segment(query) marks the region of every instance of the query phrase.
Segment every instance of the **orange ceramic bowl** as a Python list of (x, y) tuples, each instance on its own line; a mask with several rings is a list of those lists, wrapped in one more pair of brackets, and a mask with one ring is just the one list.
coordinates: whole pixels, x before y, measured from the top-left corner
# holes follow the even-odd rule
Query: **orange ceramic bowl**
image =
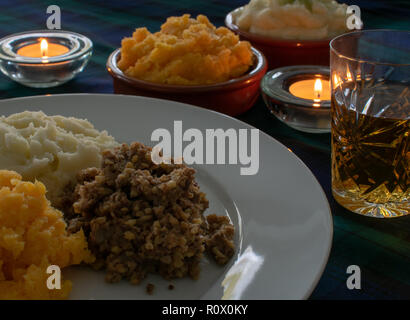
[(330, 49), (329, 44), (331, 39), (326, 40), (314, 41), (288, 40), (276, 39), (269, 37), (257, 35), (239, 29), (239, 27), (233, 22), (233, 12), (240, 9), (240, 7), (232, 12), (228, 13), (225, 19), (226, 26), (232, 31), (239, 35), (241, 40), (246, 40), (250, 42), (252, 46), (260, 50), (265, 55), (268, 62), (269, 70), (284, 66), (297, 65), (322, 65), (329, 66), (330, 54)]
[(172, 100), (199, 106), (214, 110), (232, 116), (238, 115), (250, 109), (255, 103), (259, 95), (260, 82), (267, 70), (267, 65), (265, 57), (257, 50), (252, 48), (254, 63), (248, 72), (242, 76), (225, 82), (207, 85), (178, 85), (160, 84), (137, 79), (127, 76), (118, 68), (117, 63), (120, 57), (120, 49), (115, 50), (108, 59), (107, 64), (107, 69), (113, 78), (114, 89), (114, 93), (145, 96), (150, 97)]

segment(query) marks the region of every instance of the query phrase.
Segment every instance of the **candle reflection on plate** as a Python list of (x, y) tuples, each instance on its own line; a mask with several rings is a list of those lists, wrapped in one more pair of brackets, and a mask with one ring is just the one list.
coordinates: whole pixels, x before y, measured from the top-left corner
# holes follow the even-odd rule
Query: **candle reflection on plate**
[(224, 280), (222, 281), (222, 285), (224, 288), (224, 292), (222, 300), (238, 300), (250, 284), (262, 265), (264, 261), (264, 257), (260, 255), (255, 253), (251, 246), (248, 246), (244, 252), (240, 255), (232, 266), (228, 271), (225, 276)]

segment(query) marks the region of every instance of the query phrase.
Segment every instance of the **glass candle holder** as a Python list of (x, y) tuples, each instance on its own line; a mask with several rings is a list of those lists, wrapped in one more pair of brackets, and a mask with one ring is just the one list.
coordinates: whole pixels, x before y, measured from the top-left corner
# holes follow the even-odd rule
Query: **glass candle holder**
[(366, 216), (383, 218), (402, 216), (410, 213), (410, 62), (410, 31), (376, 30), (369, 30), (349, 33), (333, 39), (331, 43), (332, 128), (332, 189), (334, 198), (343, 206), (352, 211)]
[(14, 34), (0, 39), (0, 70), (11, 79), (26, 86), (40, 88), (52, 87), (57, 86), (70, 80), (77, 74), (83, 70), (92, 55), (92, 43), (90, 39), (82, 35), (72, 32), (57, 30), (40, 30)]
[(330, 132), (330, 101), (329, 68), (322, 66), (317, 66), (301, 65), (278, 68), (267, 73), (261, 81), (261, 89), (263, 98), (268, 108), (273, 115), (281, 121), (293, 128), (300, 131), (311, 133), (323, 133)]

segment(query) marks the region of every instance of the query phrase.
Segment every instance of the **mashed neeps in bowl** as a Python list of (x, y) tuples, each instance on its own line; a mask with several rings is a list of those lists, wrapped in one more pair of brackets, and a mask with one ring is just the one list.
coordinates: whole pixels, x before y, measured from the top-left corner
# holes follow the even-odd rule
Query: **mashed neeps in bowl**
[(225, 27), (216, 28), (205, 15), (199, 15), (196, 19), (190, 18), (190, 15), (186, 14), (180, 17), (170, 17), (161, 27), (161, 31), (152, 34), (145, 28), (137, 28), (131, 37), (122, 40), (121, 55), (118, 66), (126, 75), (138, 79), (157, 83), (179, 85), (200, 85), (218, 83), (242, 76), (248, 71), (253, 62), (251, 47), (248, 41), (239, 41), (239, 37)]

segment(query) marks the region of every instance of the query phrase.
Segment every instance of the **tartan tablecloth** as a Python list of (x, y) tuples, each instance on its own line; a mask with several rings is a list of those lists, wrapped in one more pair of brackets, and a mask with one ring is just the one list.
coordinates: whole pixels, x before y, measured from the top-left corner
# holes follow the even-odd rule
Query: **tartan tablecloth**
[[(332, 249), (329, 260), (323, 275), (310, 299), (410, 299), (410, 216), (406, 217), (386, 220), (367, 218), (349, 212), (337, 204), (332, 197), (330, 181), (330, 134), (306, 134), (292, 130), (271, 116), (261, 98), (253, 108), (238, 118), (264, 131), (283, 143), (298, 155), (308, 166), (318, 179), (326, 193), (331, 207), (334, 223), (334, 236)], [(0, 99), (45, 94), (72, 93), (113, 93), (112, 81), (105, 68), (106, 59), (112, 51), (119, 46), (122, 38), (130, 35), (135, 27), (145, 26), (152, 31), (156, 31), (168, 16), (186, 13), (207, 15), (214, 24), (223, 25), (225, 15), (233, 9), (246, 3), (248, 0), (220, 0), (94, 1), (85, 0), (47, 1), (0, 0), (0, 38), (12, 33), (46, 28), (46, 7), (52, 4), (59, 5), (62, 11), (62, 29), (78, 32), (91, 38), (94, 44), (94, 54), (87, 68), (76, 79), (57, 88), (45, 89), (34, 89), (23, 87), (0, 75)], [(346, 2), (359, 5), (362, 11), (362, 17), (366, 28), (385, 28), (410, 30), (410, 0), (392, 1), (358, 0)], [(357, 265), (361, 268), (362, 286), (361, 290), (349, 290), (346, 285), (347, 275), (346, 270), (349, 265)]]

